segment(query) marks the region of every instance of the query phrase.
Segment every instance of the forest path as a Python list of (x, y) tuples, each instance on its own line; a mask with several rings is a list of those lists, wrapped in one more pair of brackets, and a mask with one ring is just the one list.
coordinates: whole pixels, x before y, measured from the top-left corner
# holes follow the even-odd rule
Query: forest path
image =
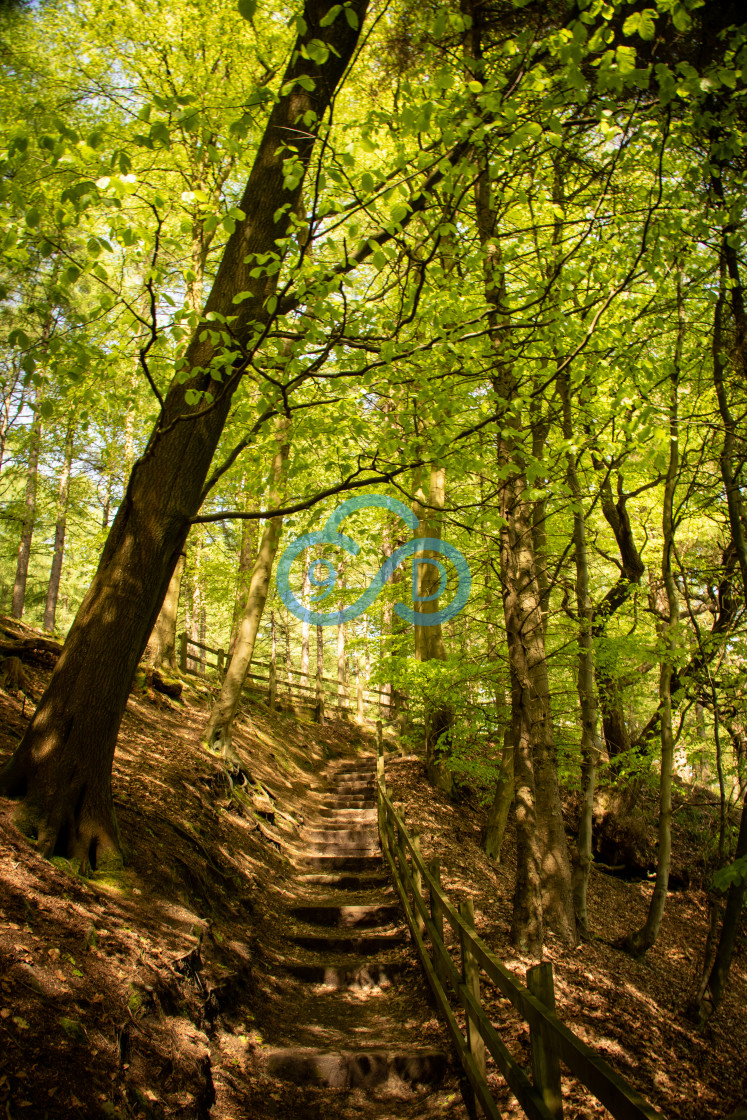
[[(428, 1000), (425, 983), (412, 951), (400, 907), (384, 865), (378, 838), (375, 789), (375, 758), (370, 754), (330, 762), (307, 794), (305, 819), (297, 841), (288, 851), (295, 869), (293, 878), (282, 886), (285, 921), (274, 944), (266, 949), (278, 982), (272, 1028), (265, 1038), (264, 1063), (268, 1076), (328, 1091), (329, 1097), (323, 1115), (387, 1120), (439, 1116), (461, 1120), (466, 1116), (449, 1050)], [(302, 1108), (298, 1116), (313, 1115)]]

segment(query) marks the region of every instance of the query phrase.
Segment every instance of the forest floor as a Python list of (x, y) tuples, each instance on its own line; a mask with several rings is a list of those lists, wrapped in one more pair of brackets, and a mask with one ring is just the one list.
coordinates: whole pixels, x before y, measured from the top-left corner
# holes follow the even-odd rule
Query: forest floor
[[(248, 702), (234, 740), (249, 781), (232, 795), (222, 765), (199, 744), (211, 687), (195, 679), (179, 703), (146, 690), (131, 694), (115, 757), (113, 789), (128, 864), (122, 878), (79, 878), (64, 860), (45, 861), (13, 826), (11, 802), (0, 802), (0, 1115), (8, 1120), (119, 1117), (278, 1120), (325, 1116), (319, 1090), (301, 1089), (265, 1076), (261, 1058), (269, 1036), (277, 1033), (272, 955), (267, 949), (280, 920), (275, 900), (289, 872), (282, 847), (294, 835), (307, 787), (328, 760), (373, 747), (371, 732), (352, 723), (330, 722), (323, 727)], [(589, 913), (595, 939), (570, 951), (548, 938), (547, 956), (554, 962), (558, 1015), (670, 1120), (720, 1120), (747, 1103), (747, 948), (742, 937), (723, 1006), (703, 1034), (685, 1018), (684, 1009), (699, 974), (707, 922), (706, 896), (698, 885), (669, 894), (660, 940), (643, 961), (633, 960), (613, 945), (643, 919), (651, 884), (622, 881), (595, 868), (589, 887)], [(427, 785), (420, 759), (393, 755), (386, 760), (390, 793), (421, 833), (424, 856), (440, 855), (445, 887), (455, 900), (473, 896), (478, 933), (518, 976), (531, 962), (515, 954), (508, 937), (513, 881), (513, 836), (508, 833), (502, 865), (488, 860), (478, 845), (486, 814), (471, 796), (454, 805)], [(0, 765), (9, 755), (28, 722), (32, 705), (0, 690)], [(519, 1060), (528, 1061), (528, 1032), (489, 987), (484, 1000), (502, 1035)], [(568, 1079), (565, 1120), (589, 1120), (608, 1114)], [(675, 865), (686, 868), (697, 861), (697, 830), (675, 829)], [(37, 700), (49, 671), (50, 654), (27, 664)], [(496, 1097), (505, 1118), (523, 1115), (493, 1074)], [(436, 1040), (439, 1029), (434, 1013), (426, 1028)], [(695, 796), (680, 789), (681, 805)], [(448, 1114), (462, 1111), (455, 1099)]]

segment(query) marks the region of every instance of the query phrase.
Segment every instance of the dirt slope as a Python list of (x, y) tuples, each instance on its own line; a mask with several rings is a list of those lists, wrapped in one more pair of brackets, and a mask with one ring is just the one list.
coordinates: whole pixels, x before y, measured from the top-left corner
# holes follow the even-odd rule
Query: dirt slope
[[(0, 802), (0, 1115), (55, 1120), (81, 1116), (234, 1120), (326, 1116), (319, 1090), (304, 1090), (266, 1075), (263, 1055), (277, 1035), (277, 982), (270, 944), (282, 920), (277, 901), (290, 869), (281, 849), (297, 838), (308, 787), (328, 760), (349, 755), (362, 740), (355, 725), (331, 724), (324, 729), (254, 706), (242, 721), (236, 740), (247, 778), (233, 796), (219, 762), (198, 746), (209, 696), (203, 686), (186, 691), (184, 705), (144, 692), (131, 696), (115, 762), (115, 800), (128, 855), (127, 875), (120, 882), (75, 877), (62, 860), (50, 865), (12, 828), (9, 802)], [(729, 994), (707, 1037), (699, 1036), (681, 1014), (703, 946), (705, 899), (696, 890), (670, 896), (660, 945), (640, 964), (609, 946), (642, 915), (649, 885), (623, 883), (595, 871), (590, 890), (590, 914), (602, 939), (568, 954), (550, 942), (549, 953), (555, 963), (560, 1014), (670, 1118), (717, 1120), (745, 1101), (747, 972), (742, 944)], [(527, 965), (507, 944), (513, 867), (492, 866), (477, 846), (483, 815), (470, 805), (451, 806), (426, 786), (418, 760), (389, 761), (389, 784), (423, 834), (424, 854), (441, 854), (446, 884), (456, 899), (474, 893), (479, 931), (519, 974)], [(0, 762), (9, 755), (29, 716), (30, 705), (0, 690)], [(499, 1000), (493, 1000), (494, 1013), (518, 1054), (527, 1056), (528, 1037)], [(604, 1115), (572, 1087), (566, 1120)], [(37, 697), (49, 667), (43, 656), (29, 668)], [(423, 1026), (435, 1040), (441, 1028), (430, 1018)], [(521, 1115), (504, 1093), (505, 1116)], [(445, 1106), (457, 1113), (461, 1104), (453, 1094)]]

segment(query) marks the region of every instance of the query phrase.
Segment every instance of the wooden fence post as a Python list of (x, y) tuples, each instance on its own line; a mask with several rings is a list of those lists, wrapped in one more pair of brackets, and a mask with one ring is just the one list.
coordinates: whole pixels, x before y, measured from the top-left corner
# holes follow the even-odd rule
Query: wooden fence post
[[(424, 919), (420, 910), (415, 901), (416, 892), (422, 902), (423, 897), (422, 882), (422, 875), (414, 857), (412, 857), (411, 865), (412, 875), (412, 884), (413, 912), (418, 932), (421, 938), (424, 937), (426, 928)], [(418, 857), (421, 857), (420, 832), (414, 831), (412, 837), (412, 846)]]
[[(397, 825), (396, 832), (396, 845), (397, 861), (399, 868), (399, 873), (406, 895), (408, 889), (410, 877), (405, 848), (404, 835)], [(403, 805), (399, 805), (399, 815), (404, 827), (406, 827), (405, 820), (405, 810)]]
[[(460, 932), (462, 963), (462, 973), (465, 986), (480, 1005), (480, 995), (479, 966), (467, 938)], [(477, 1023), (467, 1013), (467, 1040), (470, 1051), (480, 1076), (484, 1079), (486, 1075), (486, 1065), (485, 1044), (479, 1032)], [(470, 898), (460, 903), (459, 912), (465, 924), (470, 928), (474, 928), (474, 905)]]
[(222, 681), (225, 668), (225, 652), (221, 647), (217, 651), (217, 664), (216, 666), (219, 680)]
[[(562, 1120), (562, 1101), (559, 1059), (557, 1049), (549, 1032), (540, 1025), (530, 1030), (534, 1084), (555, 1120)], [(530, 992), (550, 1010), (555, 1011), (555, 999), (552, 962), (545, 961), (530, 968), (527, 973), (527, 986)]]
[[(440, 898), (436, 892), (431, 887), (430, 892), (431, 915), (434, 926), (442, 942), (444, 938), (444, 913)], [(447, 984), (446, 968), (440, 954), (434, 948), (434, 965), (437, 977), (444, 990)], [(436, 883), (441, 887), (441, 877), (440, 860), (437, 856), (428, 863), (429, 870)]]
[(179, 668), (182, 673), (187, 673), (187, 644), (188, 640), (186, 631), (182, 631), (179, 637)]

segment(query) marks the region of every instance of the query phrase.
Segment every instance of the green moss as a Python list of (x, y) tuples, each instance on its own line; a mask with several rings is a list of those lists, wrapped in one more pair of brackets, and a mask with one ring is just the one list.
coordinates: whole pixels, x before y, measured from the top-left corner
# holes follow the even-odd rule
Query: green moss
[(59, 1021), (60, 1026), (66, 1035), (73, 1041), (79, 1044), (88, 1044), (88, 1039), (85, 1030), (80, 1022), (68, 1018), (62, 1017)]

